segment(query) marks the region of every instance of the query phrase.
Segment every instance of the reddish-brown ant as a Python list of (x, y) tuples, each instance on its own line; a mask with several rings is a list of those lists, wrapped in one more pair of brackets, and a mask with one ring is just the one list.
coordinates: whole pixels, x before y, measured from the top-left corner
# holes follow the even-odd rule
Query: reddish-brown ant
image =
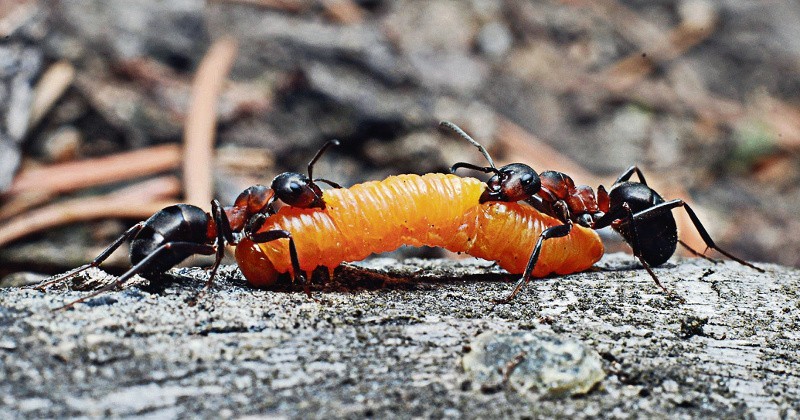
[[(540, 174), (543, 189), (526, 201), (541, 211), (558, 218), (567, 225), (574, 223), (595, 229), (601, 229), (609, 226), (621, 235), (658, 286), (667, 293), (672, 293), (661, 284), (651, 267), (662, 265), (673, 255), (679, 243), (694, 255), (713, 261), (702, 253), (693, 249), (678, 238), (676, 222), (670, 210), (683, 206), (708, 249), (713, 249), (739, 263), (763, 272), (763, 270), (733, 255), (717, 246), (690, 206), (680, 199), (666, 201), (654, 190), (649, 187), (640, 169), (633, 165), (618, 177), (608, 192), (600, 185), (596, 196), (590, 187), (584, 185), (576, 186), (568, 175), (554, 171), (547, 171)], [(638, 176), (639, 182), (629, 181), (634, 174)]]
[(287, 205), (305, 208), (324, 208), (325, 204), (317, 180), (338, 188), (342, 188), (337, 184), (324, 179), (312, 179), (313, 166), (329, 146), (340, 144), (336, 139), (325, 143), (308, 164), (308, 175), (288, 172), (276, 176), (269, 187), (257, 185), (245, 189), (237, 198), (232, 206), (223, 208), (218, 200), (212, 200), (210, 214), (195, 205), (177, 204), (162, 209), (146, 220), (138, 223), (129, 229), (112, 243), (91, 262), (56, 277), (36, 287), (41, 290), (52, 284), (66, 280), (92, 267), (97, 267), (126, 241), (130, 241), (130, 259), (132, 267), (110, 284), (88, 295), (56, 309), (66, 309), (119, 286), (137, 274), (153, 279), (193, 255), (216, 255), (203, 291), (211, 286), (224, 254), (225, 243), (234, 244), (238, 242), (235, 236), (246, 235), (251, 242), (264, 243), (283, 238), (289, 238), (290, 256), (296, 281), (305, 282), (305, 277), (300, 269), (293, 239), (290, 233), (284, 230), (277, 230), (255, 233), (269, 214), (274, 213), (274, 204), (277, 199)]
[[(678, 242), (695, 255), (714, 261), (697, 251), (678, 239), (676, 222), (670, 210), (682, 206), (708, 248), (713, 249), (739, 263), (761, 272), (765, 271), (733, 255), (717, 246), (690, 206), (680, 199), (666, 201), (655, 191), (648, 186), (643, 175), (637, 166), (632, 166), (619, 176), (608, 192), (600, 185), (596, 196), (591, 187), (583, 185), (576, 186), (570, 176), (560, 172), (547, 171), (537, 175), (528, 165), (512, 164), (496, 169), (486, 149), (453, 124), (443, 121), (442, 126), (452, 129), (479, 149), (489, 162), (489, 168), (460, 162), (451, 166), (451, 173), (461, 167), (494, 174), (487, 182), (489, 188), (481, 201), (525, 201), (543, 213), (559, 219), (563, 224), (544, 230), (534, 248), (524, 274), (515, 285), (511, 293), (499, 302), (509, 302), (530, 279), (545, 240), (567, 236), (572, 230), (573, 224), (597, 230), (609, 226), (621, 235), (657, 285), (668, 294), (672, 294), (659, 280), (651, 268), (665, 263), (674, 253)], [(639, 177), (639, 183), (629, 180), (635, 174)]]

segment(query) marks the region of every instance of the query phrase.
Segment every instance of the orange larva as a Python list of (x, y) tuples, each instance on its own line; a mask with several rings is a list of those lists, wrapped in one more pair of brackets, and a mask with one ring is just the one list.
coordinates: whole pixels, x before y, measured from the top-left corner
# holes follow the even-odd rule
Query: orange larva
[[(478, 179), (442, 174), (401, 175), (344, 188), (324, 191), (325, 209), (306, 209), (286, 206), (266, 221), (259, 231), (286, 230), (292, 234), (297, 248), (301, 270), (309, 271), (321, 266), (332, 268), (343, 262), (362, 260), (371, 254), (395, 250), (403, 245), (440, 247), (496, 262), (510, 273), (519, 274), (523, 272), (536, 242), (543, 230), (563, 223), (523, 204), (492, 201), (480, 204), (479, 199), (487, 188), (486, 184)], [(541, 254), (533, 272), (534, 278), (552, 274), (568, 274), (588, 269), (603, 255), (603, 246), (597, 234), (591, 229), (575, 226), (567, 237), (550, 239), (544, 242)], [(271, 285), (279, 274), (292, 271), (286, 239), (257, 244), (245, 238), (236, 247), (236, 258), (240, 268), (250, 284), (257, 287)]]

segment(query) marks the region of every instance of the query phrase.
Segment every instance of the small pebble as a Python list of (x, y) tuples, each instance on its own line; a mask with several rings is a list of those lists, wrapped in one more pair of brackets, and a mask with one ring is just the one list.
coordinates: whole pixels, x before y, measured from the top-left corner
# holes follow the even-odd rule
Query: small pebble
[(580, 342), (569, 338), (541, 332), (521, 331), (503, 334), (486, 332), (478, 336), (470, 345), (471, 351), (464, 356), (462, 362), (464, 369), (472, 379), (472, 389), (489, 390), (493, 391), (507, 386), (535, 399), (541, 398), (566, 397), (586, 393), (605, 377), (599, 353)]

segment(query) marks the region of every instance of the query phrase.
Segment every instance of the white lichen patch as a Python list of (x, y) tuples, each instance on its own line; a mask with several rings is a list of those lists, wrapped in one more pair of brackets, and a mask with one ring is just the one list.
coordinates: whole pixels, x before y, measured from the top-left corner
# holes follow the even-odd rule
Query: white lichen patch
[(471, 376), (473, 388), (488, 390), (506, 387), (536, 399), (566, 397), (586, 393), (605, 377), (600, 357), (595, 350), (576, 340), (542, 332), (522, 331), (502, 334), (485, 332), (476, 337), (470, 344), (470, 351), (463, 357), (462, 364), (465, 371)]

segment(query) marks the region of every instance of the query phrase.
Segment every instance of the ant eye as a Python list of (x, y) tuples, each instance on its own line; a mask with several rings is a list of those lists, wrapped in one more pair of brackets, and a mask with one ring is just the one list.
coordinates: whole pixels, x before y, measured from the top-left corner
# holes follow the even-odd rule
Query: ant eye
[(520, 182), (524, 185), (528, 185), (532, 182), (533, 178), (530, 174), (526, 174), (522, 176)]
[(291, 184), (290, 182), (289, 189), (294, 193), (302, 193), (304, 189), (302, 185), (296, 182), (292, 182)]

